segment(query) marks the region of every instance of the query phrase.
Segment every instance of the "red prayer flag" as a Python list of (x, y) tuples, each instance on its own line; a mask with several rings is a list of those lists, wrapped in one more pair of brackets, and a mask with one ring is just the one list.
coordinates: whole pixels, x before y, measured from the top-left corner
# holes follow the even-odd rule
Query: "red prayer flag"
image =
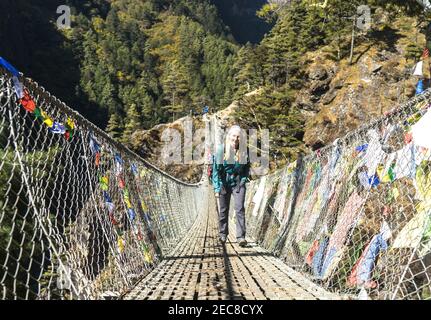
[(19, 100), (19, 102), (23, 107), (26, 111), (33, 113), (35, 111), (36, 107), (36, 105), (33, 99), (30, 95), (27, 89), (24, 89), (24, 97)]
[(109, 214), (110, 220), (111, 218), (111, 223), (115, 226), (119, 224), (117, 220), (115, 218), (113, 214)]
[(125, 183), (123, 179), (121, 178), (119, 178), (119, 187), (122, 189), (126, 188), (125, 187)]
[(101, 156), (100, 152), (97, 152), (95, 156), (95, 163), (96, 167), (98, 167), (100, 163), (100, 160)]
[(405, 144), (410, 144), (412, 142), (413, 138), (413, 134), (410, 132), (409, 132), (405, 134), (404, 140)]
[(306, 259), (305, 259), (307, 264), (311, 267), (312, 266), (312, 262), (316, 252), (318, 251), (319, 247), (319, 242), (316, 240), (315, 240), (312, 245), (308, 253), (307, 254)]

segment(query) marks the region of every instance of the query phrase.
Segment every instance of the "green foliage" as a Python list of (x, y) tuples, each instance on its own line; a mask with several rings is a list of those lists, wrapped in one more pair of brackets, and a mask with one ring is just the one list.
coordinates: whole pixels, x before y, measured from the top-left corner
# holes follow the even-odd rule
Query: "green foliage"
[(262, 54), (262, 46), (254, 47), (249, 43), (239, 50), (233, 66), (234, 76), (233, 76), (235, 96), (237, 99), (241, 97), (245, 94), (254, 90), (265, 84), (265, 78), (263, 65), (260, 63), (261, 59), (265, 57)]
[(175, 60), (171, 63), (169, 63), (167, 72), (162, 80), (162, 85), (163, 91), (165, 95), (164, 98), (169, 104), (165, 107), (171, 114), (176, 115), (183, 115), (188, 101), (188, 95), (190, 86), (188, 76), (185, 69)]
[(368, 0), (367, 3), (375, 7), (383, 7), (386, 11), (394, 16), (399, 15), (405, 15), (416, 16), (420, 15), (424, 13), (424, 9), (419, 3), (414, 0), (407, 1), (405, 0)]
[(325, 42), (330, 45), (327, 51), (330, 57), (339, 62), (342, 58), (346, 57), (349, 52), (350, 46), (352, 29), (354, 29), (354, 18), (357, 17), (357, 8), (361, 5), (366, 3), (366, 1), (356, 0), (349, 1), (335, 0), (329, 0), (327, 8), (324, 9), (324, 14), (327, 21), (324, 23), (325, 37)]
[(114, 139), (118, 141), (121, 138), (124, 128), (122, 124), (122, 120), (120, 116), (116, 113), (112, 113), (110, 117), (106, 130), (109, 135)]
[[(88, 20), (89, 29), (83, 35), (83, 58), (81, 62), (82, 77), (80, 81), (82, 89), (88, 96), (89, 100), (104, 109), (110, 116), (110, 128), (117, 116), (122, 118), (128, 114), (128, 106), (133, 104), (140, 113), (140, 124), (134, 127), (149, 128), (159, 123), (187, 115), (190, 109), (201, 109), (203, 105), (199, 105), (203, 100), (219, 109), (220, 102), (231, 99), (232, 71), (232, 61), (237, 47), (225, 39), (223, 26), (219, 21), (214, 7), (206, 1), (176, 1), (175, 4), (166, 1), (156, 0), (140, 2), (135, 0), (120, 0), (113, 2), (105, 18), (97, 15)], [(125, 130), (132, 130), (125, 119)], [(122, 135), (126, 141), (130, 131)]]
[[(324, 20), (321, 12), (315, 8), (302, 1), (292, 1), (290, 5), (277, 11), (277, 20), (273, 29), (265, 37), (261, 44), (255, 47), (248, 45), (240, 49), (234, 68), (235, 74), (234, 78), (237, 97), (256, 89), (261, 88), (261, 93), (242, 99), (236, 115), (243, 126), (270, 130), (271, 156), (283, 160), (292, 160), (296, 157), (295, 150), (301, 147), (302, 143), (304, 120), (298, 109), (293, 104), (296, 90), (300, 89), (304, 83), (303, 55), (311, 50), (315, 50), (325, 42), (325, 35), (321, 26)], [(267, 6), (263, 8), (269, 14), (273, 8)]]
[(122, 139), (123, 143), (127, 143), (129, 142), (132, 135), (135, 131), (141, 129), (141, 122), (142, 124), (140, 112), (138, 110), (136, 105), (132, 104), (128, 109), (127, 111), (127, 115), (125, 121), (124, 131), (122, 137), (124, 138)]
[[(234, 65), (234, 86), (235, 98), (241, 99), (241, 106), (236, 115), (244, 126), (271, 129), (272, 155), (282, 154), (286, 158), (295, 158), (295, 149), (302, 149), (302, 141), (304, 120), (300, 112), (294, 104), (294, 98), (296, 94), (306, 83), (304, 72), (305, 57), (308, 52), (319, 50), (329, 58), (339, 61), (347, 57), (350, 52), (353, 58), (355, 46), (371, 35), (357, 29), (354, 23), (358, 15), (358, 6), (363, 5), (369, 5), (372, 14), (379, 8), (384, 10), (389, 17), (402, 14), (419, 16), (423, 15), (422, 9), (413, 2), (408, 4), (404, 1), (354, 0), (350, 1), (338, 0), (319, 1), (315, 0), (293, 0), (282, 6), (267, 4), (257, 13), (262, 18), (269, 21), (275, 21), (275, 25), (258, 46), (245, 45), (238, 52)], [(421, 51), (416, 44), (411, 44), (407, 49), (406, 58), (411, 59), (417, 58)], [(245, 93), (261, 88), (261, 92), (251, 98), (242, 98)], [(352, 34), (356, 34), (352, 41)]]
[(277, 16), (277, 14), (276, 13), (279, 8), (276, 4), (272, 3), (268, 3), (264, 5), (263, 5), (261, 9), (257, 11), (257, 16), (262, 19), (268, 22), (268, 23), (272, 23), (276, 20)]
[[(2, 54), (28, 75), (35, 78), (57, 95), (101, 127), (105, 127), (116, 139), (127, 141), (135, 128), (148, 129), (155, 125), (201, 110), (204, 105), (209, 105), (212, 110), (219, 110), (249, 92), (262, 88), (273, 101), (284, 107), (272, 107), (268, 120), (261, 124), (274, 126), (279, 133), (283, 120), (293, 122), (293, 128), (300, 128), (301, 118), (292, 103), (292, 98), (305, 82), (304, 72), (305, 54), (325, 47), (325, 53), (336, 61), (346, 57), (350, 50), (353, 20), (359, 5), (370, 5), (373, 14), (379, 7), (391, 15), (412, 15), (425, 19), (423, 8), (415, 1), (387, 0), (327, 0), (293, 0), (284, 6), (264, 5), (256, 15), (275, 24), (260, 44), (237, 46), (221, 21), (216, 8), (210, 0), (147, 0), (85, 1), (75, 0), (36, 0), (31, 2), (9, 1), (9, 6), (0, 2), (0, 26), (13, 32), (0, 34), (0, 42), (9, 44)], [(61, 4), (72, 5), (73, 23), (71, 30), (60, 31), (55, 28), (56, 15), (52, 8)], [(415, 59), (420, 50), (412, 43), (407, 49), (406, 59)], [(281, 143), (295, 145), (302, 132), (289, 132), (290, 137)], [(267, 111), (257, 108), (257, 116), (269, 115)], [(355, 45), (362, 40), (359, 36), (355, 41)]]
[[(34, 299), (38, 290), (36, 280), (44, 266), (43, 250), (44, 242), (43, 236), (35, 233), (38, 224), (33, 207), (28, 196), (27, 188), (22, 177), (20, 167), (16, 162), (16, 155), (14, 149), (5, 147), (7, 139), (4, 131), (4, 127), (0, 127), (0, 156), (2, 160), (2, 169), (0, 173), (0, 204), (2, 216), (0, 222), (0, 273), (3, 277), (2, 284), (9, 290), (5, 292), (5, 299), (23, 298)], [(53, 148), (47, 151), (35, 151), (23, 155), (23, 162), (31, 165), (33, 178), (47, 182), (53, 187), (45, 167), (53, 165), (56, 150)]]
[[(233, 79), (232, 65), (238, 47), (232, 41), (218, 15), (216, 7), (207, 0), (181, 0), (177, 1), (163, 0), (120, 0), (114, 1), (38, 0), (32, 2), (10, 1), (10, 5), (0, 3), (0, 25), (11, 32), (0, 34), (0, 42), (9, 44), (2, 54), (26, 74), (38, 80), (53, 93), (101, 127), (106, 127), (109, 121), (118, 118), (124, 121), (130, 105), (134, 104), (140, 113), (140, 127), (145, 128), (183, 116), (191, 110), (201, 110), (203, 101), (215, 110), (231, 102)], [(72, 7), (72, 29), (63, 31), (56, 29), (55, 24), (57, 17), (54, 7), (64, 3)]]
[(423, 48), (422, 48), (416, 43), (412, 42), (407, 45), (406, 50), (404, 56), (407, 60), (417, 61), (421, 56), (423, 52)]
[(285, 159), (293, 160), (296, 155), (292, 150), (297, 147), (301, 146), (302, 142), (304, 119), (298, 111), (292, 104), (293, 96), (293, 91), (286, 90), (286, 88), (282, 88), (274, 91), (270, 88), (266, 88), (261, 93), (245, 98), (240, 101), (240, 106), (235, 115), (243, 128), (258, 128), (260, 131), (266, 129), (270, 131), (270, 147), (271, 145), (270, 156), (273, 157), (278, 156)]

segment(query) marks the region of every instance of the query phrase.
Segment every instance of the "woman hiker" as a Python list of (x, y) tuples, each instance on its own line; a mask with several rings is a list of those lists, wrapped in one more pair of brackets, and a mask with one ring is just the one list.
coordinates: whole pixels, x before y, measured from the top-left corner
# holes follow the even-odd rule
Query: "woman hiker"
[(234, 125), (229, 130), (224, 144), (218, 146), (213, 164), (212, 181), (216, 197), (219, 202), (220, 213), (219, 218), (219, 223), (220, 241), (225, 244), (228, 234), (228, 218), (231, 195), (233, 195), (234, 201), (234, 207), (236, 214), (236, 235), (238, 243), (241, 247), (247, 246), (247, 242), (245, 238), (246, 234), (245, 211), (244, 205), (246, 192), (246, 183), (249, 177), (250, 165), (247, 149), (247, 140), (241, 129), (238, 125)]

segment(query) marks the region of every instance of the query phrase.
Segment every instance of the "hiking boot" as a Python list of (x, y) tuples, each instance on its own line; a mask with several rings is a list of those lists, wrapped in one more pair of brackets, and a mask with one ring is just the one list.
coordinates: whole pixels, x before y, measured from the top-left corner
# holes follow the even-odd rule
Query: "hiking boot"
[(245, 247), (247, 245), (247, 241), (244, 239), (240, 239), (239, 238), (238, 243), (240, 247)]

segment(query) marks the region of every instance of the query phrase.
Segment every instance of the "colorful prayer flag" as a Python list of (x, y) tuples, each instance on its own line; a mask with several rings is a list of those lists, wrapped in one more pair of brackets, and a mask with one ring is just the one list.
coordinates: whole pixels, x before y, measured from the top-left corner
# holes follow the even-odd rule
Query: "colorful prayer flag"
[(58, 122), (54, 122), (52, 126), (48, 129), (53, 133), (58, 134), (64, 134), (66, 131), (66, 129), (64, 125)]
[(99, 180), (101, 188), (103, 191), (107, 191), (109, 187), (109, 178), (106, 176), (101, 176)]
[(100, 145), (99, 144), (94, 137), (92, 133), (90, 133), (89, 141), (90, 147), (90, 149), (93, 154), (95, 154), (101, 151)]
[(131, 208), (129, 208), (128, 211), (129, 217), (131, 222), (132, 221), (133, 223), (134, 219), (135, 221), (136, 215), (135, 211)]
[(24, 96), (24, 89), (22, 84), (19, 80), (18, 77), (14, 76), (13, 77), (14, 86), (15, 92), (16, 94), (18, 99), (22, 99)]
[(36, 105), (33, 99), (30, 95), (27, 89), (24, 89), (24, 95), (19, 101), (19, 102), (25, 110), (32, 113), (35, 111), (36, 107)]
[(0, 66), (4, 67), (7, 71), (8, 71), (14, 76), (19, 77), (19, 73), (17, 69), (14, 67), (7, 61), (4, 58), (0, 57)]

